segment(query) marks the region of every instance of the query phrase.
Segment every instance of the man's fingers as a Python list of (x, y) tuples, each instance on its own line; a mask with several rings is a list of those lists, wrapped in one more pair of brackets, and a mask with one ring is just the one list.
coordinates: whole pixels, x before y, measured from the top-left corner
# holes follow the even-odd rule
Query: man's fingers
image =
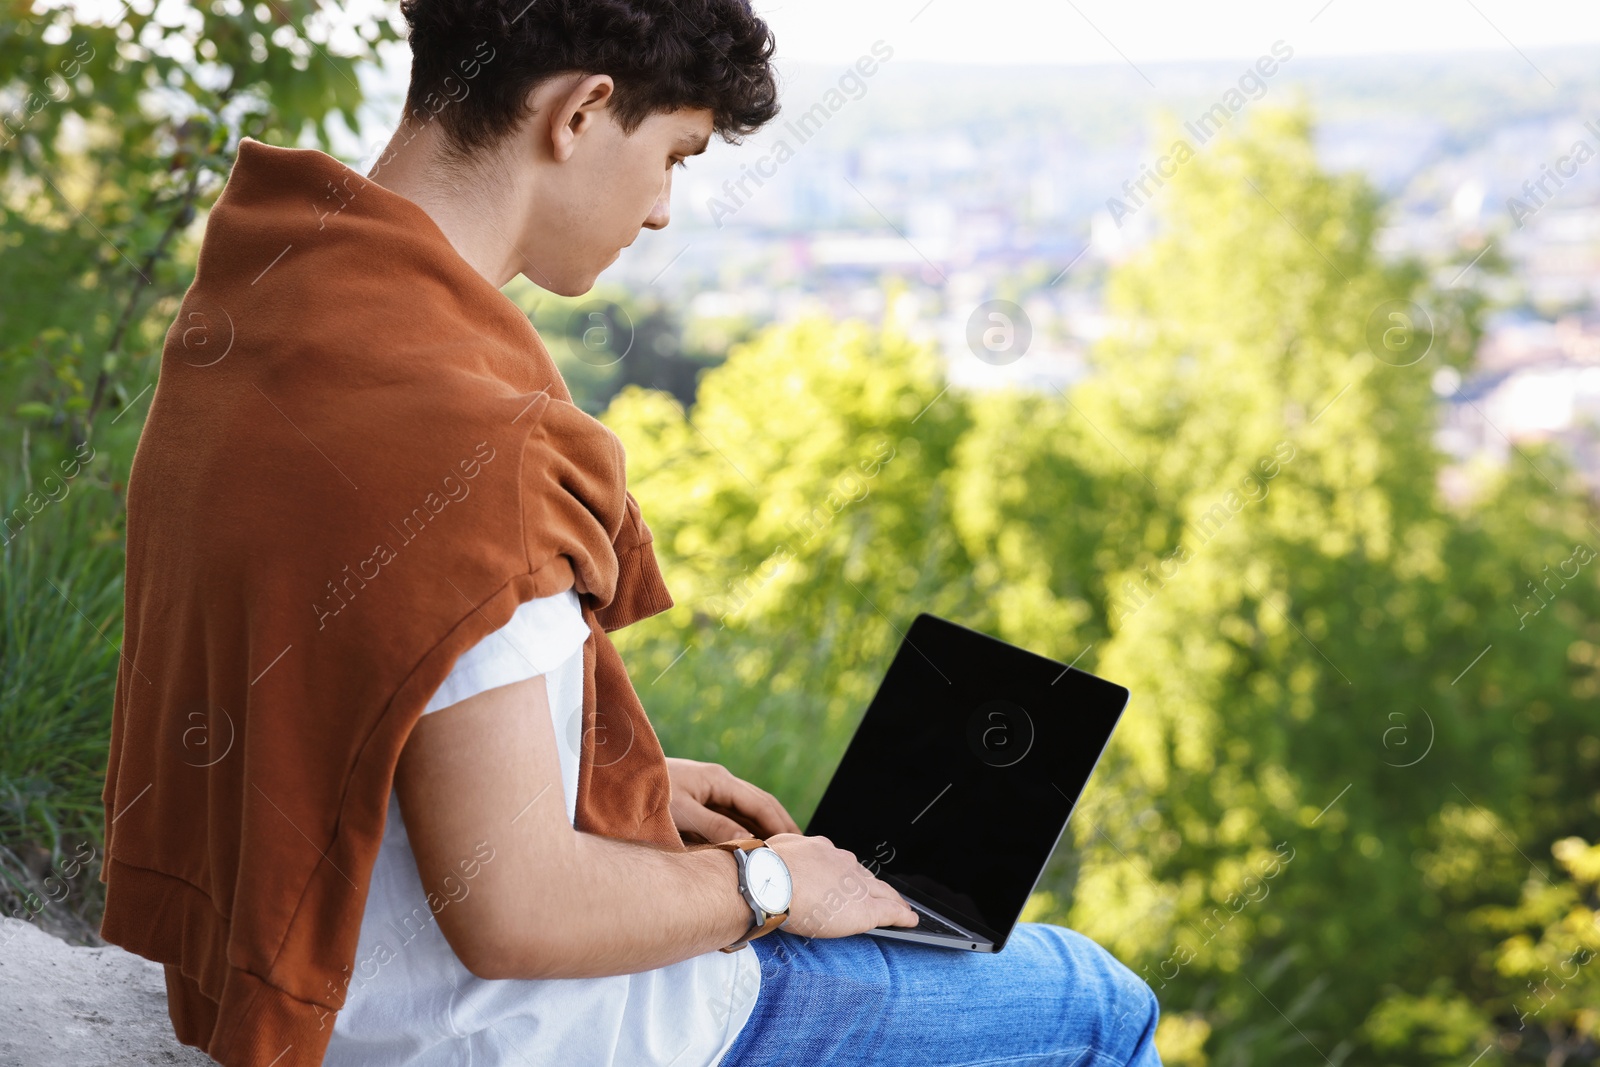
[(675, 794), (684, 793), (695, 801), (740, 823), (743, 835), (754, 833), (766, 837), (782, 833), (801, 833), (800, 827), (778, 799), (770, 793), (736, 776), (723, 765), (711, 762), (669, 758), (669, 772), (673, 777)]
[(770, 793), (758, 789), (768, 800), (775, 813), (775, 820), (780, 829), (776, 832), (800, 833), (801, 829), (798, 824), (778, 799)]
[(714, 836), (709, 839), (713, 842), (721, 842), (745, 838), (749, 837), (749, 831), (743, 826), (732, 820), (714, 813), (708, 813), (708, 819), (713, 825)]
[(868, 903), (868, 914), (872, 916), (877, 925), (891, 925), (904, 926), (915, 925), (917, 915), (891, 888), (880, 884), (881, 888), (874, 885)]
[(778, 833), (799, 833), (799, 827), (780, 802), (771, 794), (729, 772), (715, 776), (711, 782), (707, 801), (743, 815), (761, 829), (762, 836), (772, 836)]
[(749, 783), (733, 777), (731, 804), (759, 827), (764, 837), (784, 832), (797, 832), (792, 819), (788, 818), (780, 803), (775, 798)]
[(776, 807), (778, 832), (787, 833), (800, 833), (802, 829), (780, 802), (773, 798), (772, 803)]
[(703, 806), (692, 802), (686, 802), (677, 806), (673, 813), (675, 821), (681, 828), (686, 828), (711, 843), (716, 843), (749, 837), (749, 831), (738, 823)]
[(918, 917), (916, 912), (897, 898), (893, 899), (886, 898), (884, 906), (884, 916), (883, 923), (906, 926), (913, 926), (918, 924)]
[(916, 912), (908, 908), (896, 908), (889, 912), (887, 917), (883, 920), (883, 924), (909, 927), (919, 926), (919, 918)]
[(898, 925), (916, 925), (916, 913), (894, 888), (881, 880), (875, 879), (869, 886), (869, 894), (883, 903), (877, 906), (882, 909), (881, 914), (888, 916), (881, 921)]

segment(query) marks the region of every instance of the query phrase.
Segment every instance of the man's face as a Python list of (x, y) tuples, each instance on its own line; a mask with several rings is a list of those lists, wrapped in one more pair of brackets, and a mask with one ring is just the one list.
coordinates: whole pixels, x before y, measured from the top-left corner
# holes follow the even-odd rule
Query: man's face
[(575, 138), (570, 157), (552, 164), (546, 155), (532, 215), (518, 245), (524, 260), (523, 273), (533, 282), (561, 296), (578, 296), (590, 290), (599, 274), (618, 258), (622, 248), (632, 244), (642, 228), (663, 229), (669, 222), (672, 170), (689, 156), (704, 151), (713, 130), (713, 113), (707, 109), (686, 109), (650, 115), (631, 135), (625, 134), (607, 109), (600, 109)]

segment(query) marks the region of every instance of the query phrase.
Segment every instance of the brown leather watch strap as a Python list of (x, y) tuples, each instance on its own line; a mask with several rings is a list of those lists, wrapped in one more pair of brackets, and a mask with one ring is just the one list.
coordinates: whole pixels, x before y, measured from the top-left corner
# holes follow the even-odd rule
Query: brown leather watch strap
[(765, 841), (757, 837), (747, 837), (716, 843), (713, 847), (730, 851), (741, 850), (748, 851), (752, 849), (765, 846)]
[(737, 951), (747, 946), (749, 942), (770, 932), (780, 926), (788, 918), (788, 910), (783, 912), (772, 914), (760, 928), (751, 930), (743, 939), (733, 945), (724, 947), (718, 950), (724, 952), (732, 952)]
[[(765, 923), (755, 928), (753, 913), (751, 918), (752, 928), (742, 939), (729, 946), (722, 947), (719, 951), (732, 952), (742, 949), (751, 941), (772, 931), (782, 924), (788, 917), (789, 912), (787, 908), (782, 912), (770, 914)], [(731, 853), (738, 851), (748, 851), (765, 846), (765, 841), (759, 838), (752, 837), (716, 843), (714, 847), (727, 850)]]

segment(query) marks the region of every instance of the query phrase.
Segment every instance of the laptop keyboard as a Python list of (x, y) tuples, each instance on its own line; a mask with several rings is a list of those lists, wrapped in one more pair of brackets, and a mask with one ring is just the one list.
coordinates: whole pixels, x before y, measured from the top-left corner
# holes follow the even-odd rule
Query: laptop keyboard
[(969, 936), (922, 908), (908, 900), (907, 902), (919, 916), (918, 926), (912, 927), (889, 926), (880, 928), (886, 929), (915, 930), (921, 932), (949, 935), (966, 940)]

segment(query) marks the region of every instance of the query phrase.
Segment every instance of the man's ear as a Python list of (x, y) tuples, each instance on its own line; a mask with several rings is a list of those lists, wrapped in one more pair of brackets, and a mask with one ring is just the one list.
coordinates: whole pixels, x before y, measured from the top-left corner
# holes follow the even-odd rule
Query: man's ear
[(548, 118), (553, 156), (557, 162), (563, 162), (570, 158), (578, 138), (591, 129), (612, 97), (614, 89), (613, 78), (604, 74), (592, 74), (579, 79), (557, 102), (550, 110)]

